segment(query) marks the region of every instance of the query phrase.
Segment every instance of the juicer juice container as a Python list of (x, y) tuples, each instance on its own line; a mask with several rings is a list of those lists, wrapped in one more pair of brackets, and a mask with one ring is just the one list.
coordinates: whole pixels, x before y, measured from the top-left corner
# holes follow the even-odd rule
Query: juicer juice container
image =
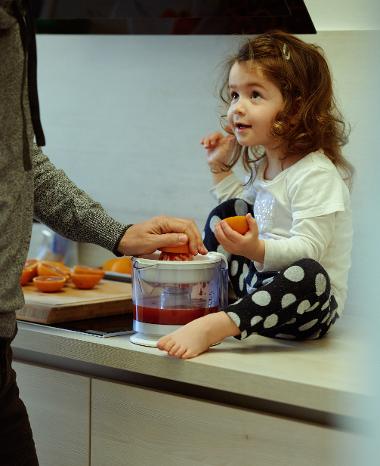
[(136, 333), (131, 336), (131, 342), (147, 346), (155, 346), (160, 337), (169, 333), (197, 318), (222, 309), (227, 305), (228, 293), (228, 275), (226, 259), (221, 253), (209, 252), (206, 256), (198, 255), (191, 261), (177, 261), (159, 260), (159, 253), (138, 258), (133, 258), (133, 301), (134, 307), (133, 328)]

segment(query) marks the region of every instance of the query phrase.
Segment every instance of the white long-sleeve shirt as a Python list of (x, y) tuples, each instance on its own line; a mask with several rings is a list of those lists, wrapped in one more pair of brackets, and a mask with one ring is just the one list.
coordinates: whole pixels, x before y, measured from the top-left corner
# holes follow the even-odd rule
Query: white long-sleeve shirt
[(352, 235), (352, 220), (349, 191), (339, 172), (333, 163), (320, 151), (309, 154), (279, 174), (272, 180), (264, 180), (264, 161), (258, 164), (256, 177), (251, 185), (244, 186), (239, 178), (233, 174), (224, 179), (211, 190), (219, 202), (235, 197), (242, 198), (253, 205), (255, 218), (258, 225), (260, 239), (265, 240), (265, 257), (263, 263), (254, 263), (258, 271), (272, 271), (281, 270), (301, 258), (311, 258), (319, 262), (329, 274), (332, 291), (338, 303), (338, 314), (342, 313), (347, 293), (347, 279), (351, 261)]

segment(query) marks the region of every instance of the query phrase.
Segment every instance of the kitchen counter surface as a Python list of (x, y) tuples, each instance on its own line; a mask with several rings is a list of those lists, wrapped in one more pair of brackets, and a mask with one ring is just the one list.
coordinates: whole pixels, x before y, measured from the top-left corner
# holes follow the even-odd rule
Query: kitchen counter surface
[(297, 342), (270, 339), (254, 335), (243, 341), (231, 338), (214, 347), (204, 354), (191, 360), (177, 360), (156, 349), (132, 344), (128, 335), (103, 338), (22, 322), (18, 322), (19, 330), (13, 348), (16, 360), (40, 363), (56, 367), (58, 360), (60, 366), (67, 369), (93, 367), (108, 368), (107, 378), (112, 378), (112, 372), (123, 372), (158, 378), (167, 382), (189, 384), (194, 387), (202, 387), (249, 398), (264, 400), (297, 408), (360, 419), (360, 405), (368, 396), (366, 377), (359, 370), (364, 356), (365, 347), (354, 334), (348, 318), (347, 323), (342, 325), (343, 320), (330, 333), (328, 337), (317, 341)]

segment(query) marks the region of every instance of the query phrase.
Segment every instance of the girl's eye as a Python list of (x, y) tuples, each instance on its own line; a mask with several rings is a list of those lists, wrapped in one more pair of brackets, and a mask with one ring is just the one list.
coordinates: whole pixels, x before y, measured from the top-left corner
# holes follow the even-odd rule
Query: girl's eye
[(251, 97), (254, 100), (261, 98), (261, 94), (259, 92), (255, 91), (253, 91)]
[(238, 94), (236, 92), (232, 91), (230, 95), (230, 96), (232, 100), (236, 100), (238, 98)]

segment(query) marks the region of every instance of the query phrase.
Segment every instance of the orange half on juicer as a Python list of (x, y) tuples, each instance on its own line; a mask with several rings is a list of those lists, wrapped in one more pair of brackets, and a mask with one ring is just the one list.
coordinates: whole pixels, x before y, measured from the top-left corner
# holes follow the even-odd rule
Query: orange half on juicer
[(159, 260), (180, 261), (189, 261), (193, 260), (193, 256), (190, 252), (188, 244), (170, 247), (163, 247), (159, 249), (161, 252)]

